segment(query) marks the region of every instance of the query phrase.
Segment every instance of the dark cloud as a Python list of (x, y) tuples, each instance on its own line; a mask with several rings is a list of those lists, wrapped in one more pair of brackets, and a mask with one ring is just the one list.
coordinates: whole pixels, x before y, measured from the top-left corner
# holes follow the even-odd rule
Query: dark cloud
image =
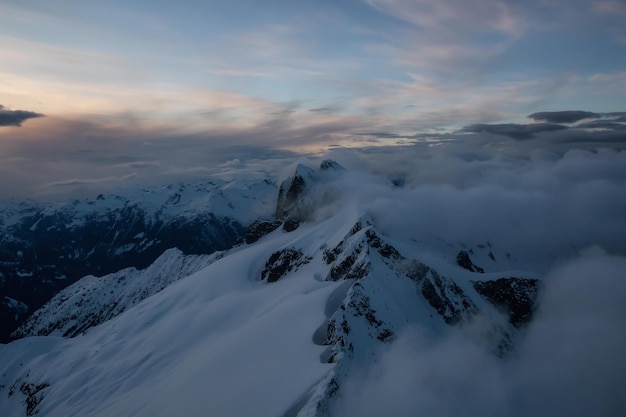
[(579, 124), (575, 127), (579, 128), (583, 128), (590, 129), (588, 128), (598, 129), (615, 130), (613, 131), (620, 130), (626, 130), (626, 124), (610, 121), (595, 120), (595, 121), (588, 122)]
[(25, 121), (32, 118), (43, 117), (43, 114), (37, 113), (31, 111), (19, 110), (11, 110), (4, 106), (5, 105), (0, 105), (0, 126), (20, 126)]
[(536, 124), (476, 124), (463, 127), (459, 132), (470, 133), (481, 133), (486, 132), (506, 136), (516, 140), (524, 140), (533, 138), (535, 135), (540, 133), (568, 129), (568, 127), (563, 125), (547, 123), (538, 123)]
[(411, 136), (404, 135), (400, 135), (392, 132), (364, 132), (362, 133), (358, 133), (355, 135), (361, 136), (372, 137), (384, 139), (404, 139)]
[(310, 112), (323, 113), (325, 113), (333, 111), (333, 109), (329, 107), (322, 107), (320, 108), (313, 108), (309, 109)]
[[(346, 116), (324, 117), (324, 112), (315, 113), (316, 117), (299, 117), (300, 113), (268, 116), (253, 126), (243, 128), (226, 123), (200, 132), (190, 133), (177, 125), (151, 125), (139, 114), (131, 117), (127, 114), (65, 119), (54, 117), (46, 117), (28, 129), (0, 130), (0, 137), (12, 140), (0, 140), (0, 179), (0, 199), (21, 196), (58, 199), (73, 195), (73, 186), (59, 187), (43, 186), (78, 179), (85, 185), (75, 195), (89, 196), (130, 182), (150, 184), (197, 180), (211, 174), (224, 161), (237, 159), (247, 166), (258, 164), (258, 169), (269, 172), (284, 165), (284, 161), (298, 155), (285, 149), (310, 149), (311, 145), (328, 149), (342, 148), (350, 140), (359, 145), (369, 142), (379, 148), (387, 142), (393, 142), (390, 153), (398, 153), (398, 143), (406, 139), (411, 144), (402, 150), (411, 149), (421, 155), (436, 156), (420, 165), (431, 169), (419, 175), (437, 181), (450, 181), (439, 177), (441, 160), (486, 161), (499, 157), (528, 158), (535, 153), (562, 155), (573, 149), (581, 149), (594, 152), (601, 148), (626, 149), (626, 132), (615, 120), (626, 113), (607, 113), (598, 121), (615, 125), (588, 125), (597, 129), (536, 123), (527, 125), (472, 125), (459, 132), (425, 132), (406, 135), (407, 126), (401, 132), (378, 124), (379, 120)], [(395, 171), (415, 161), (415, 156), (389, 164)], [(450, 171), (460, 182), (473, 178), (463, 172), (462, 166)]]
[(552, 112), (538, 112), (528, 115), (527, 117), (536, 121), (540, 121), (548, 123), (554, 123), (558, 124), (561, 123), (572, 124), (584, 119), (597, 118), (602, 115), (596, 113), (585, 111), (554, 111)]

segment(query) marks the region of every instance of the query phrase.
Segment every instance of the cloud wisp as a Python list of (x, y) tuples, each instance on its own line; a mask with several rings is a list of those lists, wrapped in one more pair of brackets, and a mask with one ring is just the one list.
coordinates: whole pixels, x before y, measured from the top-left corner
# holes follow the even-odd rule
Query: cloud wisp
[(41, 117), (44, 117), (44, 115), (39, 113), (23, 110), (12, 110), (3, 105), (0, 105), (0, 126), (13, 126), (20, 127), (22, 123), (29, 119)]
[(600, 115), (596, 113), (585, 111), (554, 111), (552, 112), (538, 112), (528, 115), (528, 119), (529, 118), (535, 121), (550, 123), (562, 123), (569, 124), (578, 122), (585, 119), (594, 119), (599, 117)]
[(475, 133), (480, 133), (485, 132), (502, 135), (518, 140), (523, 140), (532, 138), (537, 134), (544, 132), (551, 132), (559, 130), (567, 129), (567, 127), (562, 125), (549, 123), (540, 123), (536, 124), (476, 124), (467, 126), (461, 129), (460, 132)]

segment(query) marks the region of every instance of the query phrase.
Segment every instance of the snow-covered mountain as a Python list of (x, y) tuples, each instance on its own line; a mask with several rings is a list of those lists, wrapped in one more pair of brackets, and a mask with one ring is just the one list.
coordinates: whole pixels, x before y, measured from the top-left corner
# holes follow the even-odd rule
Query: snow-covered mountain
[(48, 302), (33, 314), (12, 334), (13, 338), (54, 335), (69, 337), (75, 337), (88, 329), (112, 318), (160, 291), (179, 279), (186, 277), (203, 268), (222, 256), (222, 252), (215, 252), (210, 255), (185, 255), (179, 250), (174, 248), (168, 250), (146, 269), (138, 270), (133, 267), (99, 277), (87, 276), (59, 292)]
[(0, 208), (0, 342), (7, 341), (11, 332), (30, 314), (62, 289), (88, 274), (101, 275), (115, 272), (127, 267), (146, 268), (166, 250), (175, 247), (187, 254), (207, 254), (228, 248), (245, 232), (246, 228), (254, 219), (271, 217), (275, 208), (275, 186), (266, 175), (262, 173), (227, 181), (218, 179), (201, 183), (123, 190), (118, 194), (100, 195), (91, 200), (72, 200), (60, 203), (43, 203), (32, 201), (18, 201), (3, 203)]
[[(424, 241), (387, 236), (370, 213), (352, 205), (329, 208), (338, 195), (332, 184), (345, 173), (336, 163), (324, 162), (319, 169), (298, 166), (294, 175), (279, 186), (275, 219), (246, 220), (251, 225), (235, 247), (215, 255), (188, 256), (170, 249), (144, 270), (130, 268), (98, 278), (90, 275), (61, 291), (19, 329), (19, 336), (43, 335), (47, 337), (26, 337), (0, 347), (0, 414), (4, 416), (40, 415), (141, 416), (199, 415), (330, 416), (340, 409), (347, 379), (376, 361), (403, 331), (417, 326), (436, 339), (458, 330), (498, 358), (510, 355), (533, 313), (541, 285), (534, 273), (497, 268), (506, 265), (506, 256), (499, 261), (487, 244), (452, 247), (440, 252), (423, 252)], [(490, 260), (489, 268), (482, 267), (474, 258), (484, 252), (483, 261)]]

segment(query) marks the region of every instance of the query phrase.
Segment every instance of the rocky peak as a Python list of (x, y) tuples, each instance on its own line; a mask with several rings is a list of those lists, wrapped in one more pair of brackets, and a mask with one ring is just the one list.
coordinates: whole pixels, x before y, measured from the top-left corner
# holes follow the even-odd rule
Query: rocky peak
[(302, 164), (298, 164), (293, 175), (282, 182), (279, 188), (275, 214), (275, 218), (283, 220), (289, 218), (299, 221), (307, 219), (314, 210), (315, 207), (328, 197), (320, 188), (319, 185), (333, 178), (335, 174), (342, 173), (346, 170), (334, 160), (323, 160), (318, 169), (314, 169)]
[(346, 170), (342, 166), (335, 161), (331, 159), (327, 159), (327, 160), (322, 161), (320, 165), (320, 169), (323, 171), (337, 171), (341, 172)]

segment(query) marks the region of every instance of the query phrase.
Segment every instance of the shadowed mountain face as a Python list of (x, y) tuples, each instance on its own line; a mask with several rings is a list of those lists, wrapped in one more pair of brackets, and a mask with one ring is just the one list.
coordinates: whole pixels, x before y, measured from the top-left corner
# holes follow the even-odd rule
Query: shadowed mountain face
[(272, 206), (266, 199), (274, 199), (274, 188), (270, 181), (261, 180), (237, 185), (216, 183), (170, 186), (155, 190), (138, 190), (126, 196), (100, 195), (94, 200), (74, 200), (61, 204), (44, 204), (27, 201), (0, 206), (0, 314), (0, 342), (10, 341), (9, 336), (24, 320), (27, 316), (40, 307), (59, 291), (86, 275), (105, 275), (128, 267), (147, 268), (167, 249), (177, 248), (186, 254), (207, 254), (229, 248), (244, 232), (252, 217), (262, 213)]

